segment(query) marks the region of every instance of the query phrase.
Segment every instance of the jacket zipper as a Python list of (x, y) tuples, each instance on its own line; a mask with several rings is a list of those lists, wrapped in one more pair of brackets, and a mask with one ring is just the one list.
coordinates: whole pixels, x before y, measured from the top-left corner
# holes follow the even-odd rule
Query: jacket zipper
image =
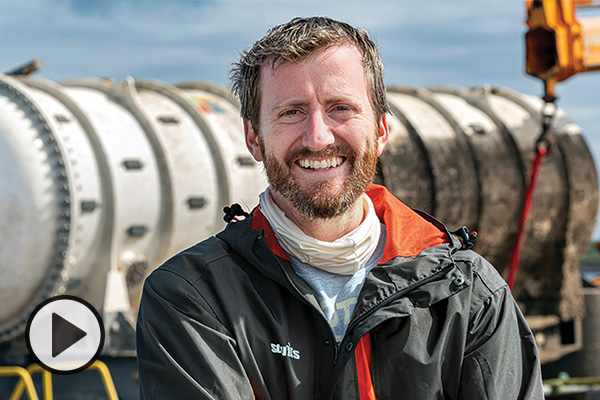
[[(369, 316), (381, 308), (390, 303), (403, 296), (407, 293), (417, 288), (430, 282), (435, 280), (444, 275), (452, 269), (455, 265), (453, 260), (452, 263), (442, 269), (433, 275), (403, 289), (397, 292), (393, 295), (385, 299), (376, 305), (359, 317), (350, 321), (346, 333), (352, 332), (353, 328), (361, 321)], [(344, 343), (345, 339), (341, 342)]]
[(330, 325), (323, 314), (323, 311), (315, 306), (311, 303), (305, 299), (305, 297), (292, 280), (287, 272), (277, 257), (263, 239), (264, 232), (263, 228), (261, 228), (258, 236), (258, 240), (267, 248), (269, 252), (278, 264), (283, 272), (288, 282), (298, 295), (303, 299), (304, 303), (310, 307), (325, 321), (327, 326), (329, 327), (330, 341), (334, 347), (334, 365), (336, 364), (341, 343), (338, 345), (337, 341)]
[[(410, 291), (437, 279), (451, 270), (455, 265), (454, 261), (450, 255), (452, 263), (445, 267), (441, 270), (429, 277), (424, 279), (397, 292), (393, 295), (385, 299), (356, 319), (351, 320), (346, 330), (346, 334), (343, 340), (338, 344), (328, 321), (325, 320), (329, 327), (330, 339), (334, 345), (334, 365), (336, 365), (340, 350), (345, 342), (348, 333), (352, 331), (354, 327), (361, 321), (369, 316), (384, 306), (403, 296)], [(319, 314), (320, 317), (325, 318), (321, 310), (317, 309), (314, 305), (304, 299), (304, 296), (293, 282), (277, 257), (263, 239), (264, 231), (261, 227), (258, 239), (266, 248), (279, 265), (285, 276), (288, 282), (304, 301), (308, 305)]]

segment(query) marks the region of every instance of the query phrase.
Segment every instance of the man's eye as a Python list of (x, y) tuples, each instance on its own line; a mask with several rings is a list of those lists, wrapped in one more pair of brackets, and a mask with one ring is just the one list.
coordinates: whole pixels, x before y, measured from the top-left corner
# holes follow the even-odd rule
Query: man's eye
[(300, 115), (300, 110), (296, 109), (291, 109), (281, 112), (280, 117), (281, 118), (285, 118), (296, 117)]
[(347, 112), (352, 110), (352, 107), (351, 107), (347, 105), (335, 105), (332, 110), (335, 112)]

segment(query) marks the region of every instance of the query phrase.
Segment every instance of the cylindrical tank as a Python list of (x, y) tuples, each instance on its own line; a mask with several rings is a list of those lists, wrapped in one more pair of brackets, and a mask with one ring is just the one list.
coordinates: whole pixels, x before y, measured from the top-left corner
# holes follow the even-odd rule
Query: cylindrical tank
[[(166, 258), (222, 228), (222, 207), (236, 201), (248, 209), (253, 208), (266, 184), (263, 172), (246, 150), (237, 102), (220, 86), (201, 83), (186, 83), (174, 86), (148, 81), (73, 80), (59, 84), (41, 79), (0, 76), (0, 217), (3, 222), (0, 232), (0, 343), (22, 334), (29, 312), (44, 298), (63, 292), (83, 297), (104, 313), (120, 312), (134, 319), (143, 279)], [(541, 128), (540, 114), (543, 104), (539, 99), (491, 87), (465, 88), (438, 87), (426, 89), (390, 87), (387, 95), (393, 112), (388, 118), (390, 138), (379, 164), (377, 180), (410, 206), (427, 211), (455, 230), (465, 224), (480, 234), (475, 248), (505, 274), (513, 247), (536, 140)], [(541, 168), (525, 237), (515, 293), (525, 313), (532, 317), (551, 315), (566, 321), (583, 316), (578, 264), (589, 243), (596, 216), (598, 185), (594, 164), (579, 127), (559, 109), (555, 118), (552, 148)]]
[(42, 300), (54, 294), (68, 293), (85, 298), (100, 310), (135, 314), (142, 282), (149, 272), (170, 256), (224, 227), (222, 208), (234, 201), (251, 208), (267, 183), (260, 169), (246, 150), (238, 106), (222, 87), (192, 82), (176, 87), (156, 82), (134, 82), (131, 78), (117, 84), (107, 80), (76, 80), (59, 84), (40, 79), (0, 76), (0, 217), (2, 221), (0, 258), (0, 343), (22, 333), (31, 310)]
[[(491, 87), (465, 88), (436, 87), (427, 89), (392, 87), (387, 91), (393, 117), (389, 118), (390, 138), (387, 148), (380, 160), (382, 181), (394, 194), (411, 206), (429, 212), (453, 229), (465, 225), (479, 233), (476, 248), (507, 277), (525, 192), (535, 152), (535, 143), (541, 131), (541, 110), (544, 104), (541, 99)], [(568, 119), (563, 110), (558, 109), (554, 118), (550, 151), (540, 168), (531, 212), (526, 227), (519, 270), (514, 293), (526, 315), (556, 314), (564, 321), (583, 317), (583, 304), (579, 263), (588, 248), (595, 224), (598, 202), (598, 181), (592, 157), (581, 135), (580, 127)]]

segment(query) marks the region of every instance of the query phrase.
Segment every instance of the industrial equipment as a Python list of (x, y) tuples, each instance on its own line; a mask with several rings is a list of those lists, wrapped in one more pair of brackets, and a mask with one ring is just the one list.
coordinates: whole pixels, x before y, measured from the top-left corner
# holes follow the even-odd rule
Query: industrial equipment
[(29, 313), (44, 299), (55, 294), (72, 294), (83, 298), (102, 311), (107, 332), (106, 350), (113, 353), (134, 352), (133, 326), (143, 280), (150, 272), (171, 255), (215, 232), (223, 226), (221, 215), (223, 206), (236, 201), (251, 207), (266, 184), (258, 166), (246, 151), (237, 107), (222, 87), (198, 83), (183, 84), (176, 87), (155, 82), (134, 82), (131, 78), (117, 84), (107, 80), (82, 80), (59, 84), (41, 79), (0, 76), (0, 216), (2, 223), (0, 254), (0, 343), (22, 335)]
[[(223, 228), (222, 208), (236, 202), (251, 211), (267, 183), (261, 168), (246, 151), (237, 101), (221, 86), (193, 81), (174, 85), (153, 81), (82, 79), (59, 83), (26, 76), (42, 66), (38, 60), (0, 76), (0, 314), (0, 365), (27, 355), (23, 335), (30, 312), (44, 299), (61, 293), (83, 297), (102, 313), (106, 330), (105, 356), (117, 361), (110, 366), (119, 371), (118, 360), (135, 356), (135, 319), (143, 281), (150, 272), (174, 254)], [(410, 206), (429, 212), (453, 230), (465, 225), (479, 233), (475, 249), (490, 261), (508, 279), (512, 253), (519, 235), (519, 221), (546, 112), (550, 151), (540, 165), (531, 211), (524, 225), (518, 275), (513, 293), (536, 336), (543, 363), (549, 363), (582, 348), (582, 321), (585, 316), (584, 291), (581, 286), (580, 262), (589, 245), (598, 207), (598, 176), (580, 128), (559, 107), (547, 112), (546, 105), (556, 101), (556, 84), (578, 73), (600, 70), (600, 17), (580, 17), (576, 11), (594, 5), (590, 0), (527, 0), (526, 71), (544, 82), (542, 99), (488, 86), (471, 88), (439, 87), (425, 88), (395, 87), (388, 88), (390, 139), (380, 160), (376, 180)], [(590, 309), (598, 310), (598, 290), (586, 298)], [(586, 354), (597, 360), (600, 354)]]
[[(71, 294), (84, 298), (102, 313), (107, 332), (106, 355), (134, 355), (134, 323), (143, 279), (168, 257), (223, 228), (222, 208), (236, 201), (250, 211), (266, 185), (265, 176), (245, 148), (237, 104), (222, 87), (203, 83), (168, 84), (146, 81), (75, 80), (59, 84), (38, 78), (0, 76), (0, 216), (2, 223), (0, 255), (0, 342), (11, 344), (12, 352), (18, 351), (27, 318), (33, 308), (45, 298), (58, 294)], [(505, 275), (519, 216), (544, 102), (539, 99), (492, 87), (464, 88), (438, 87), (426, 89), (390, 87), (387, 94), (393, 113), (388, 120), (391, 135), (376, 179), (409, 205), (431, 213), (453, 229), (466, 225), (480, 233), (476, 248)], [(580, 348), (579, 327), (584, 312), (578, 265), (590, 242), (598, 200), (596, 169), (579, 127), (559, 109), (554, 122), (554, 148), (543, 164), (526, 233), (519, 277), (514, 293), (539, 338), (544, 362)]]
[(545, 93), (544, 98), (549, 101), (556, 99), (555, 84), (565, 80), (579, 72), (600, 71), (600, 16), (592, 16), (582, 17), (578, 16), (576, 10), (594, 6), (594, 0), (527, 0), (526, 5), (528, 15), (527, 22), (529, 29), (525, 36), (526, 50), (526, 72), (543, 80)]

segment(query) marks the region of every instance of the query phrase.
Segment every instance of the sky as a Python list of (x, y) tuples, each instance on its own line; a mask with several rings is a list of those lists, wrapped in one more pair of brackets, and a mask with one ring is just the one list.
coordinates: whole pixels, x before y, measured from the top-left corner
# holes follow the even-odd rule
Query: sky
[[(130, 75), (137, 80), (153, 79), (173, 84), (185, 81), (203, 81), (226, 85), (231, 62), (271, 27), (297, 16), (323, 15), (339, 19), (367, 29), (378, 43), (386, 70), (386, 84), (419, 87), (442, 85), (467, 87), (487, 84), (533, 95), (542, 95), (542, 82), (524, 73), (525, 2), (514, 0), (430, 0), (310, 1), (194, 0), (180, 1), (154, 0), (64, 0), (0, 0), (0, 72), (6, 72), (35, 58), (42, 60), (44, 67), (37, 75), (57, 82), (78, 78), (111, 77), (120, 80)], [(593, 72), (575, 76), (557, 85), (558, 105), (580, 126), (596, 160), (600, 160), (600, 73)]]

